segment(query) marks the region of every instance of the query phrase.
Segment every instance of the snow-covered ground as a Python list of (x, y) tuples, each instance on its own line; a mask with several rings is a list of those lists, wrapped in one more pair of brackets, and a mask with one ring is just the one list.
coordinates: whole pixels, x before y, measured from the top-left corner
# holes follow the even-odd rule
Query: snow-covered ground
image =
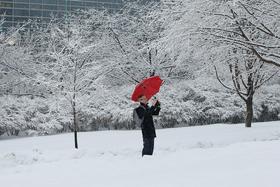
[(74, 187), (180, 187), (280, 187), (280, 121), (276, 122), (254, 123), (252, 128), (245, 128), (243, 124), (237, 125), (228, 125), (222, 124), (182, 128), (157, 130), (158, 137), (155, 143), (155, 154), (151, 157), (141, 158), (142, 140), (140, 131), (110, 131), (79, 133), (79, 150), (73, 150), (73, 134), (66, 134), (50, 136), (9, 139), (0, 139), (0, 184), (4, 187)]

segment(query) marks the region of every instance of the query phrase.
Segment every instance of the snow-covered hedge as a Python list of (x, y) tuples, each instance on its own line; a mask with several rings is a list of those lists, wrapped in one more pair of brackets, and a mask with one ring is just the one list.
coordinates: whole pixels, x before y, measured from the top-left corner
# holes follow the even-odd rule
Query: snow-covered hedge
[(23, 97), (5, 96), (0, 98), (1, 107), (0, 110), (0, 134), (13, 135), (20, 135), (45, 134), (56, 133), (62, 130), (63, 128), (59, 120), (58, 116), (59, 114), (52, 105), (51, 106), (47, 100), (40, 98), (36, 98), (32, 99), (28, 97)]
[[(214, 80), (210, 78), (206, 80), (176, 81), (163, 85), (160, 94), (157, 95), (162, 104), (162, 110), (159, 116), (155, 118), (157, 128), (163, 128), (183, 126), (203, 125), (207, 124), (224, 122), (231, 123), (238, 123), (244, 120), (245, 103), (235, 94), (227, 92)], [(46, 99), (40, 98), (6, 96), (0, 98), (1, 107), (0, 110), (0, 133), (7, 135), (16, 135), (51, 134), (63, 132), (68, 132), (72, 130), (71, 111), (67, 100), (54, 98), (54, 97)], [(127, 85), (115, 88), (100, 89), (93, 93), (94, 97), (89, 98), (85, 97), (80, 100), (80, 108), (78, 104), (78, 122), (80, 131), (86, 131), (110, 129), (133, 129), (138, 128), (132, 122), (132, 109), (138, 105), (130, 100), (130, 95), (133, 90), (133, 85)], [(264, 86), (262, 91), (257, 93), (254, 100), (254, 121), (267, 121), (280, 119), (280, 93), (276, 91), (280, 89), (280, 85), (272, 85)]]

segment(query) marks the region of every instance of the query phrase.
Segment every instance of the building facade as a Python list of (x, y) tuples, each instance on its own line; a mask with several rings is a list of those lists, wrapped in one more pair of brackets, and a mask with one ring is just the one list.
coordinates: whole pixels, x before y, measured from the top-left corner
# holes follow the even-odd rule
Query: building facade
[(108, 9), (113, 11), (121, 8), (122, 4), (122, 0), (0, 0), (0, 17), (5, 19), (4, 25), (2, 25), (3, 28), (7, 28), (12, 26), (16, 26), (22, 24), (30, 19), (36, 19), (42, 23), (46, 23), (50, 20), (52, 15), (56, 17), (60, 17), (68, 13), (70, 13), (76, 10), (81, 9), (93, 8), (100, 9)]

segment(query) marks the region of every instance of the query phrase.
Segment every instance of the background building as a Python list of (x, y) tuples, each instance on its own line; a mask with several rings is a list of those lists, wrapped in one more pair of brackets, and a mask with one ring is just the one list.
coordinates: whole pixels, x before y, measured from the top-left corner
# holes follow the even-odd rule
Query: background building
[(35, 19), (41, 22), (41, 23), (45, 23), (49, 21), (52, 15), (59, 17), (76, 10), (79, 9), (95, 8), (100, 9), (108, 9), (113, 11), (121, 8), (122, 4), (122, 0), (0, 0), (0, 16), (5, 18), (5, 22), (3, 26), (5, 28), (12, 26), (15, 26), (21, 24), (30, 19)]

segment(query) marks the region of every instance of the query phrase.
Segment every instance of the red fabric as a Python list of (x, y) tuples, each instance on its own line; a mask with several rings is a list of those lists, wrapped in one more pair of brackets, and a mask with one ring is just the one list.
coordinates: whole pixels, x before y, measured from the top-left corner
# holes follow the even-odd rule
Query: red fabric
[(133, 101), (137, 101), (139, 97), (139, 96), (144, 95), (149, 99), (157, 93), (159, 92), (160, 88), (161, 85), (163, 81), (161, 80), (159, 76), (152, 76), (154, 77), (150, 77), (143, 80), (138, 84), (136, 86), (133, 93), (131, 98)]

